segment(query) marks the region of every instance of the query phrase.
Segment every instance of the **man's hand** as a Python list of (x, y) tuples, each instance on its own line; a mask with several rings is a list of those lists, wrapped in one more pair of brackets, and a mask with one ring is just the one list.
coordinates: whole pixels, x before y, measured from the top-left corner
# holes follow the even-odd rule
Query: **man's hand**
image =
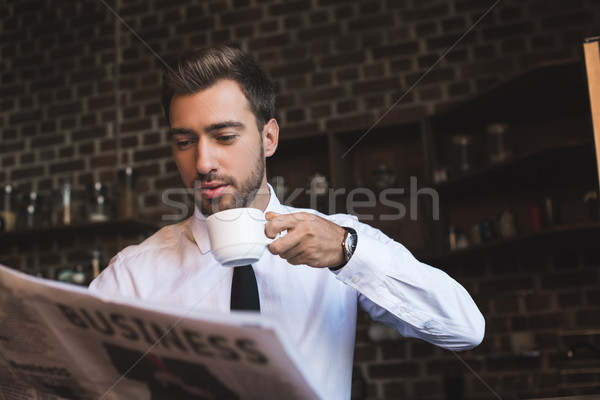
[(265, 216), (267, 220), (265, 231), (267, 237), (273, 238), (281, 232), (287, 230), (287, 234), (272, 242), (267, 249), (273, 254), (278, 255), (294, 265), (305, 264), (317, 268), (336, 267), (345, 261), (344, 254), (341, 244), (344, 239), (346, 232), (343, 228), (330, 221), (316, 215), (308, 213), (279, 214), (269, 211)]

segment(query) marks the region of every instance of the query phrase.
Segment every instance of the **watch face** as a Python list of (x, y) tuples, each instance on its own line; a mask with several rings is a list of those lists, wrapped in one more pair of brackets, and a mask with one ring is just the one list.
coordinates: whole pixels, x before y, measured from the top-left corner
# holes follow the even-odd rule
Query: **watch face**
[(351, 233), (349, 236), (348, 240), (349, 244), (349, 248), (353, 251), (356, 245), (356, 240), (355, 235)]
[(355, 250), (356, 246), (357, 238), (357, 234), (355, 230), (351, 229), (349, 232), (347, 241), (348, 251), (348, 256), (351, 256)]

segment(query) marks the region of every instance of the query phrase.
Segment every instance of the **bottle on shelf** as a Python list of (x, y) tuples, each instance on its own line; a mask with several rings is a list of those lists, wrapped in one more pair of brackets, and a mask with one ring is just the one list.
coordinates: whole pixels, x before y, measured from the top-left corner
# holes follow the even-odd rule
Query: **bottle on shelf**
[(41, 199), (37, 191), (31, 191), (24, 196), (23, 208), (22, 215), (22, 221), (20, 225), (22, 229), (33, 229), (38, 228), (41, 224), (41, 206), (40, 208)]
[(472, 138), (467, 135), (457, 135), (452, 137), (453, 157), (453, 171), (456, 177), (465, 175), (473, 169), (471, 158), (472, 147)]
[(493, 164), (504, 161), (510, 158), (513, 154), (511, 142), (509, 134), (509, 126), (505, 123), (492, 123), (486, 127), (487, 136), (488, 154), (489, 162)]
[(128, 166), (118, 171), (118, 191), (117, 195), (118, 199), (118, 217), (122, 219), (138, 218), (138, 196), (136, 184), (136, 175), (133, 167)]
[(112, 203), (107, 195), (107, 187), (100, 182), (92, 183), (88, 189), (87, 217), (90, 222), (100, 222), (109, 220), (112, 216)]
[(100, 273), (102, 270), (102, 250), (98, 249), (91, 249), (90, 251), (91, 263), (91, 280), (95, 279)]
[(55, 192), (54, 201), (54, 211), (52, 217), (52, 223), (56, 226), (62, 226), (71, 225), (73, 212), (72, 211), (72, 185), (69, 178), (63, 178), (58, 188)]
[(15, 201), (15, 192), (14, 187), (10, 184), (8, 184), (3, 187), (2, 192), (2, 204), (0, 208), (0, 216), (2, 220), (0, 224), (2, 226), (3, 230), (7, 232), (15, 230), (17, 221), (17, 215)]

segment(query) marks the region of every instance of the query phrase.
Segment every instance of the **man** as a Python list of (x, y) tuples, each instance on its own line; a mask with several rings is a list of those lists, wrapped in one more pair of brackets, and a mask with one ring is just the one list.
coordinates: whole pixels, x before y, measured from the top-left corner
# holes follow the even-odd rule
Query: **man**
[(193, 194), (196, 210), (190, 219), (164, 228), (138, 246), (129, 247), (114, 257), (109, 266), (90, 287), (94, 290), (191, 307), (229, 312), (233, 270), (221, 267), (211, 254), (205, 218), (217, 211), (238, 207), (254, 207), (266, 212), (266, 235), (272, 239), (282, 232), (287, 232), (271, 243), (262, 258), (252, 266), (257, 280), (261, 314), (275, 316), (287, 332), (328, 399), (349, 399), (358, 304), (376, 320), (391, 326), (405, 336), (420, 338), (445, 348), (456, 350), (469, 349), (480, 343), (484, 330), (484, 319), (465, 289), (442, 271), (420, 263), (400, 244), (349, 215), (326, 216), (312, 210), (300, 210), (281, 205), (268, 184), (265, 171), (265, 158), (274, 154), (278, 143), (279, 127), (274, 117), (274, 93), (271, 83), (250, 56), (230, 47), (212, 47), (186, 53), (177, 58), (164, 71), (162, 102), (172, 135), (174, 158), (184, 184)]

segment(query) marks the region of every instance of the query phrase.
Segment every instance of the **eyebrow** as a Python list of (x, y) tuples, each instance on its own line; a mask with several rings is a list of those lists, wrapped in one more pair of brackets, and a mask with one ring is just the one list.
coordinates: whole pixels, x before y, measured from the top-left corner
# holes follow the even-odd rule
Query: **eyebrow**
[(172, 135), (178, 135), (176, 134), (185, 135), (196, 135), (196, 133), (194, 130), (185, 128), (170, 128), (168, 132)]
[[(222, 129), (229, 128), (239, 128), (244, 129), (246, 125), (241, 122), (232, 120), (230, 121), (225, 121), (211, 124), (205, 127), (204, 130), (207, 133), (211, 133)], [(183, 135), (196, 135), (197, 133), (193, 129), (185, 128), (170, 128), (168, 132), (172, 135), (180, 134)]]
[(204, 130), (208, 133), (220, 130), (226, 128), (245, 128), (245, 125), (243, 123), (239, 121), (229, 120), (230, 121), (225, 121), (212, 124), (205, 127)]

